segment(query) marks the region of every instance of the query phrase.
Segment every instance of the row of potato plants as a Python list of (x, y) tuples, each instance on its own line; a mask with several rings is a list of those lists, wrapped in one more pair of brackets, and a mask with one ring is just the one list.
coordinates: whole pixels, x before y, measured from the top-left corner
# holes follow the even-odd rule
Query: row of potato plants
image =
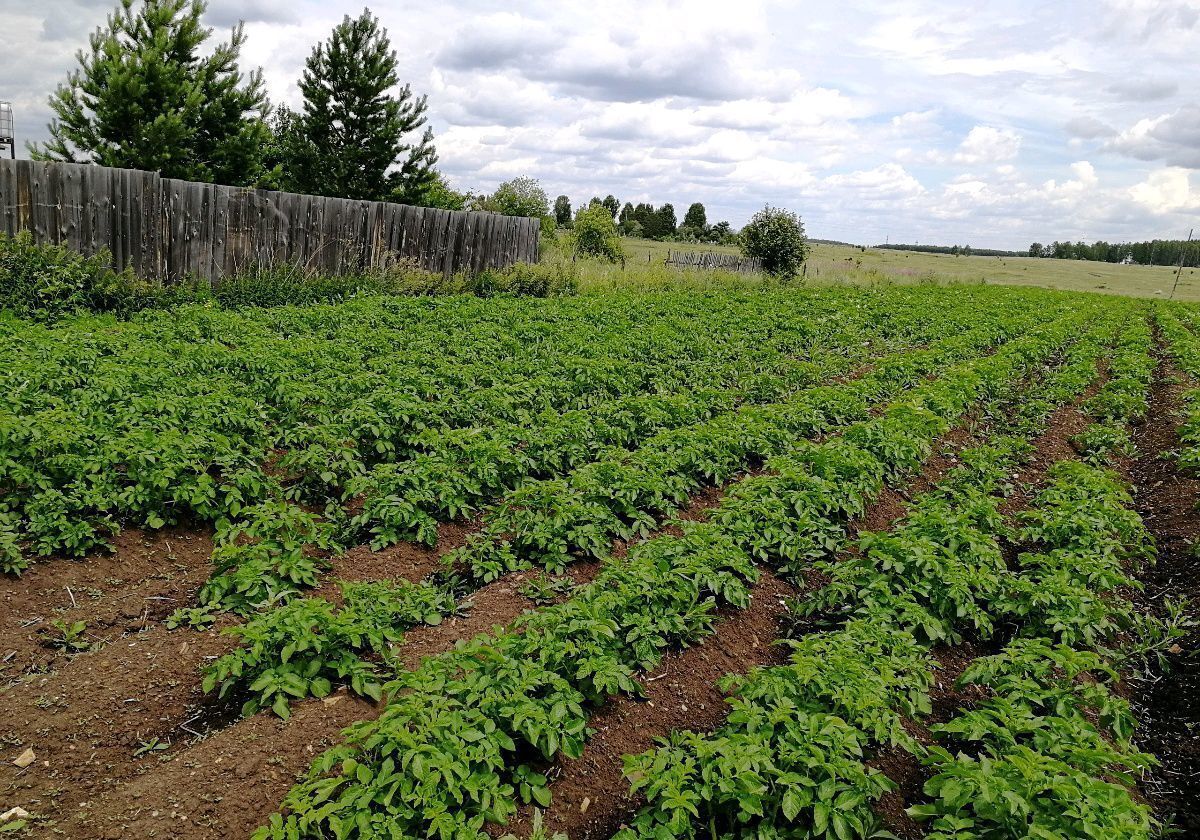
[[(479, 837), (486, 822), (505, 822), (520, 801), (548, 803), (550, 792), (536, 765), (559, 756), (578, 757), (586, 740), (588, 710), (616, 693), (638, 694), (637, 674), (658, 664), (665, 649), (710, 634), (718, 605), (745, 606), (756, 575), (755, 553), (768, 551), (785, 558), (803, 544), (818, 552), (894, 474), (920, 465), (940, 436), (975, 403), (1005, 390), (1086, 328), (1090, 313), (1080, 311), (1003, 346), (993, 355), (962, 363), (935, 380), (919, 385), (878, 417), (855, 424), (843, 436), (820, 443), (803, 442), (767, 462), (768, 473), (739, 482), (707, 523), (680, 523), (681, 536), (665, 535), (638, 544), (623, 558), (609, 558), (596, 579), (562, 604), (529, 613), (506, 630), (478, 637), (401, 674), (386, 687), (387, 703), (379, 719), (355, 724), (345, 732), (345, 742), (322, 755), (257, 837)], [(774, 536), (773, 550), (760, 541), (765, 524)]]
[[(918, 319), (886, 316), (889, 303), (911, 316), (919, 297), (850, 294), (823, 301), (811, 295), (765, 300), (730, 294), (715, 313), (685, 299), (648, 300), (631, 316), (628, 299), (516, 306), (498, 302), (496, 312), (462, 300), (419, 305), (403, 301), (364, 301), (331, 307), (234, 314), (196, 308), (144, 316), (131, 324), (85, 316), (52, 328), (9, 319), (0, 329), (0, 537), (5, 571), (19, 572), (33, 555), (81, 554), (106, 542), (124, 520), (155, 528), (187, 519), (215, 522), (232, 546), (271, 515), (254, 507), (293, 498), (331, 505), (326, 539), (352, 537), (340, 508), (378, 463), (403, 463), (421, 455), (464, 474), (487, 466), (500, 452), (487, 430), (498, 424), (527, 430), (508, 449), (539, 454), (527, 467), (553, 474), (574, 451), (636, 440), (650, 430), (743, 401), (770, 400), (870, 356), (876, 346), (922, 339)], [(430, 504), (450, 513), (462, 510), (453, 499)], [(263, 589), (274, 591), (295, 583), (285, 576)]]
[[(83, 550), (94, 544), (86, 516), (76, 516), (74, 532), (55, 532), (55, 514), (77, 514), (105, 507), (138, 517), (153, 528), (185, 509), (207, 519), (236, 514), (248, 500), (264, 498), (270, 480), (238, 481), (237, 465), (252, 471), (275, 448), (298, 449), (290, 434), (345, 438), (354, 430), (368, 448), (387, 447), (367, 427), (384, 428), (397, 439), (439, 426), (446, 411), (474, 410), (474, 417), (536, 408), (525, 392), (534, 378), (549, 372), (554, 381), (537, 381), (534, 391), (544, 409), (570, 408), (556, 397), (565, 390), (588, 404), (599, 395), (648, 382), (647, 369), (616, 358), (615, 350), (626, 342), (618, 330), (601, 332), (600, 355), (572, 353), (557, 330), (540, 337), (550, 354), (519, 352), (520, 343), (502, 331), (488, 332), (486, 318), (470, 339), (444, 319), (406, 325), (405, 340), (379, 356), (351, 353), (354, 369), (327, 353), (330, 344), (345, 352), (347, 339), (374, 334), (379, 316), (353, 328), (337, 314), (320, 324), (309, 312), (301, 320), (309, 333), (275, 335), (253, 316), (199, 310), (127, 326), (89, 317), (57, 330), (14, 322), (8, 332), (5, 419), (21, 417), (20, 428), (5, 427), (6, 485), (12, 484), (12, 496), (30, 490), (28, 531), (37, 552)], [(295, 350), (311, 351), (322, 344), (309, 362)], [(477, 360), (460, 356), (461, 348), (478, 354)], [(505, 353), (514, 353), (520, 363), (504, 362)], [(436, 400), (440, 396), (466, 396), (468, 400)], [(567, 328), (584, 329), (576, 320)]]
[(1180, 449), (1175, 455), (1181, 467), (1192, 475), (1200, 475), (1200, 388), (1194, 387), (1200, 380), (1200, 340), (1195, 333), (1198, 317), (1197, 313), (1193, 307), (1169, 307), (1160, 305), (1156, 312), (1156, 320), (1162, 332), (1166, 350), (1177, 366), (1188, 378), (1190, 387), (1183, 394), (1183, 421), (1179, 429)]
[[(1123, 655), (1106, 647), (1146, 629), (1122, 594), (1135, 586), (1128, 567), (1152, 556), (1150, 540), (1120, 479), (1100, 465), (1067, 460), (1050, 467), (1047, 484), (1011, 526), (1000, 511), (1015, 472), (1055, 403), (1072, 397), (1093, 377), (1086, 354), (1054, 380), (1044, 401), (1025, 404), (987, 444), (963, 451), (960, 465), (914, 503), (900, 524), (887, 534), (862, 534), (857, 553), (818, 566), (829, 582), (798, 604), (798, 611), (821, 628), (792, 641), (790, 663), (727, 679), (732, 713), (715, 734), (677, 732), (659, 748), (626, 759), (627, 775), (650, 802), (618, 838), (786, 836), (848, 838), (876, 837), (880, 824), (872, 805), (894, 785), (866, 759), (880, 749), (900, 747), (929, 764), (928, 801), (909, 809), (913, 816), (931, 821), (928, 836), (938, 840), (1011, 837), (1148, 837), (1154, 824), (1132, 792), (1132, 773), (1151, 760), (1132, 749), (1130, 708), (1110, 690)], [(1150, 332), (1139, 318), (1123, 334), (1110, 365), (1111, 378), (1083, 407), (1103, 426), (1127, 422), (1144, 416), (1151, 371)], [(999, 646), (999, 653), (975, 660), (958, 681), (987, 691), (985, 701), (930, 729), (942, 745), (922, 746), (904, 723), (930, 714), (937, 648), (965, 639)], [(1099, 448), (1086, 432), (1080, 446), (1093, 462), (1122, 456), (1123, 445)], [(1006, 540), (1026, 548), (1010, 570), (1001, 547)]]
[[(756, 413), (795, 409), (789, 402), (763, 404), (863, 361), (865, 348), (886, 348), (890, 342), (910, 343), (918, 333), (923, 339), (963, 320), (966, 310), (952, 306), (934, 317), (914, 309), (905, 316), (894, 313), (874, 325), (874, 339), (846, 344), (846, 324), (838, 321), (836, 335), (824, 336), (814, 330), (805, 373), (776, 382), (774, 390), (765, 390), (756, 378), (756, 393), (748, 401), (738, 388), (695, 390), (675, 400), (676, 413), (660, 411), (643, 423), (606, 422), (595, 415), (609, 406), (599, 406), (594, 414), (543, 418), (531, 426), (512, 423), (438, 432), (428, 438), (426, 450), (403, 462), (382, 464), (347, 481), (341, 502), (349, 495), (361, 500), (361, 510), (350, 520), (346, 539), (360, 541), (369, 537), (375, 549), (404, 538), (435, 543), (438, 521), (469, 515), (478, 505), (509, 487), (517, 499), (539, 499), (543, 504), (557, 500), (553, 476), (572, 470), (575, 481), (625, 477), (656, 448), (685, 446), (692, 440), (707, 440), (715, 447), (731, 439), (745, 439), (741, 424), (754, 421)], [(303, 549), (313, 540), (293, 539), (290, 552), (281, 551), (279, 538), (262, 547), (236, 530), (220, 537), (215, 576), (201, 593), (205, 602), (246, 612), (289, 591), (311, 585), (324, 559)], [(639, 417), (626, 403), (607, 416), (628, 421)], [(874, 308), (863, 307), (855, 319), (875, 316)], [(646, 435), (650, 436), (629, 457), (626, 450)], [(905, 324), (914, 318), (926, 323), (918, 330)], [(744, 461), (731, 453), (733, 465)], [(473, 584), (488, 578), (475, 574)], [(971, 321), (986, 320), (972, 313)]]
[(806, 389), (777, 404), (750, 406), (690, 427), (665, 431), (648, 439), (631, 452), (614, 452), (560, 478), (527, 482), (485, 512), (481, 530), (469, 538), (467, 545), (445, 556), (446, 578), (459, 588), (489, 582), (507, 573), (535, 567), (561, 573), (576, 557), (603, 557), (615, 539), (630, 540), (649, 533), (702, 486), (719, 486), (747, 467), (783, 453), (799, 439), (811, 438), (868, 418), (883, 402), (946, 366), (971, 357), (1028, 329), (1035, 321), (1028, 317), (984, 324), (916, 350), (903, 351), (878, 360), (870, 372), (852, 381)]
[[(935, 343), (925, 350), (902, 352), (880, 360), (868, 375), (840, 385), (809, 389), (778, 405), (749, 407), (697, 426), (652, 437), (633, 453), (624, 452), (588, 465), (559, 481), (534, 481), (517, 490), (486, 518), (485, 540), (448, 555), (449, 573), (420, 584), (395, 584), (422, 592), (442, 591), (461, 595), (473, 585), (534, 564), (559, 572), (580, 555), (604, 556), (615, 539), (643, 535), (704, 482), (720, 482), (756, 459), (779, 455), (799, 440), (868, 417), (872, 408), (930, 373), (983, 350), (1007, 335), (1025, 331), (1030, 321), (1021, 318), (1000, 329), (991, 324)], [(286, 716), (288, 699), (326, 691), (331, 679), (349, 683), (358, 692), (378, 696), (378, 682), (361, 678), (375, 671), (366, 659), (378, 657), (391, 629), (412, 627), (429, 617), (425, 610), (372, 611), (369, 618), (379, 626), (353, 622), (358, 632), (347, 635), (342, 629), (354, 609), (337, 610), (322, 599), (308, 597), (263, 612), (230, 631), (242, 637), (240, 647), (206, 667), (205, 689), (253, 694), (244, 707), (248, 713), (267, 705)], [(257, 567), (247, 564), (215, 580), (233, 580), (244, 574), (249, 586), (261, 579)], [(263, 540), (237, 542), (240, 552), (261, 549)], [(480, 547), (505, 554), (503, 562), (479, 553)], [(312, 567), (318, 561), (303, 556), (300, 542), (292, 551)], [(300, 623), (304, 629), (299, 643), (294, 637)]]

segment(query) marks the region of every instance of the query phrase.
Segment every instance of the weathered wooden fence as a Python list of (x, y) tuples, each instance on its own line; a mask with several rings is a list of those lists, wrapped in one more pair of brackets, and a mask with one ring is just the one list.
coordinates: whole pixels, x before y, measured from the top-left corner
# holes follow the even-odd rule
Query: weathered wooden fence
[(450, 211), (381, 202), (350, 200), (225, 186), (168, 179), (151, 172), (72, 164), (0, 160), (0, 233), (31, 232), (36, 242), (67, 245), (89, 255), (108, 249), (115, 269), (131, 268), (138, 276), (171, 282), (190, 275), (215, 283), (255, 265), (293, 265), (327, 274), (347, 273), (403, 259), (411, 260), (423, 269), (448, 275), (462, 271), (470, 273), (538, 260), (540, 220), (477, 212)]
[(761, 262), (754, 258), (718, 252), (680, 251), (668, 250), (666, 264), (683, 267), (714, 269), (721, 269), (744, 272), (757, 272), (762, 270)]

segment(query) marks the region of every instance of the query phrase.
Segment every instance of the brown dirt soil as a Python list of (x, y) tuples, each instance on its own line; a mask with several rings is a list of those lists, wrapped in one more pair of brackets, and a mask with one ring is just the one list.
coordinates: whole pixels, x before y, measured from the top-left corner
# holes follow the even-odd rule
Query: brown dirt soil
[[(667, 654), (660, 666), (644, 680), (645, 698), (616, 697), (594, 715), (589, 724), (594, 730), (580, 759), (558, 761), (550, 771), (553, 799), (544, 816), (546, 829), (566, 832), (572, 840), (609, 837), (635, 810), (639, 801), (629, 795), (629, 785), (622, 773), (622, 756), (650, 749), (656, 738), (677, 729), (709, 730), (720, 724), (729, 710), (716, 681), (728, 673), (743, 673), (754, 667), (783, 663), (787, 650), (773, 644), (786, 609), (785, 602), (796, 590), (775, 576), (765, 572), (753, 589), (751, 605), (746, 609), (719, 612), (715, 633), (692, 647)], [(527, 807), (503, 831), (525, 836), (529, 833), (531, 813)]]
[[(96, 641), (96, 609), (123, 619), (106, 623), (112, 632), (86, 654), (47, 656), (39, 667), (50, 672), (28, 674), (4, 690), (0, 718), (0, 740), (17, 752), (32, 746), (38, 763), (22, 771), (7, 762), (0, 763), (0, 803), (16, 802), (38, 814), (53, 819), (115, 785), (145, 772), (179, 752), (182, 744), (236, 720), (236, 705), (203, 697), (200, 688), (200, 667), (234, 647), (235, 640), (218, 632), (233, 623), (229, 618), (210, 631), (167, 631), (160, 620), (178, 605), (193, 603), (195, 591), (210, 574), (211, 538), (172, 529), (154, 533), (126, 532), (117, 537), (116, 552), (79, 562), (61, 561), (36, 567), (19, 580), (4, 580), (6, 604), (54, 604), (57, 615), (88, 620), (88, 639)], [(347, 563), (333, 568), (353, 579), (368, 566), (385, 576), (420, 578), (436, 563), (437, 550), (407, 545), (375, 554), (356, 548)], [(524, 598), (514, 612), (497, 590), (480, 594), (488, 608), (480, 613), (408, 635), (408, 655), (417, 657), (437, 647), (439, 636), (475, 632), (529, 605)], [(444, 525), (438, 536), (443, 551), (462, 543), (471, 525)], [(176, 749), (134, 757), (140, 744), (155, 736)], [(322, 720), (334, 734), (344, 725), (336, 714), (321, 717), (309, 711), (305, 717)], [(26, 629), (40, 650), (34, 624)], [(68, 584), (79, 606), (70, 607)], [(20, 637), (10, 637), (14, 648)]]
[(47, 814), (86, 800), (115, 780), (140, 772), (155, 759), (133, 757), (140, 743), (154, 737), (175, 740), (187, 737), (185, 729), (192, 709), (200, 700), (199, 669), (206, 661), (231, 649), (234, 640), (215, 631), (169, 633), (161, 623), (144, 631), (121, 638), (104, 647), (74, 657), (53, 673), (33, 676), (6, 691), (0, 710), (0, 738), (15, 754), (30, 747), (38, 754), (36, 763), (22, 771), (6, 760), (0, 764), (0, 802), (21, 806), (34, 813)]
[[(1014, 477), (1014, 489), (999, 508), (1008, 517), (1027, 507), (1035, 487), (1040, 483), (1049, 467), (1060, 460), (1077, 457), (1077, 452), (1069, 439), (1084, 429), (1090, 421), (1079, 409), (1079, 405), (1098, 390), (1107, 379), (1107, 370), (1102, 368), (1096, 382), (1071, 404), (1060, 407), (1051, 416), (1044, 432), (1033, 441), (1034, 451)], [(902, 749), (888, 748), (881, 751), (868, 763), (884, 772), (898, 787), (881, 798), (874, 807), (885, 829), (903, 840), (918, 840), (925, 836), (925, 826), (907, 815), (906, 808), (922, 800), (922, 789), (929, 776), (928, 770), (913, 756)], [(992, 652), (983, 646), (968, 641), (954, 646), (941, 645), (932, 650), (939, 667), (931, 691), (932, 713), (927, 719), (906, 722), (906, 729), (921, 743), (934, 743), (927, 726), (949, 720), (958, 710), (971, 707), (984, 695), (977, 689), (961, 689), (955, 684), (963, 672), (977, 658)], [(1007, 553), (1015, 556), (1015, 549), (1009, 545)]]
[[(342, 729), (355, 721), (375, 718), (382, 707), (347, 694), (344, 689), (322, 700), (312, 699), (294, 704), (292, 717), (286, 722), (265, 711), (245, 719), (217, 720), (219, 728), (158, 758), (129, 761), (112, 770), (90, 796), (73, 797), (72, 807), (56, 810), (63, 836), (77, 838), (233, 838), (249, 836), (276, 809), (283, 796), (319, 752), (336, 742)], [(532, 603), (516, 592), (526, 576), (520, 575), (493, 583), (471, 596), (472, 608), (466, 616), (448, 619), (440, 625), (409, 630), (397, 651), (402, 667), (415, 668), (423, 658), (448, 650), (457, 642), (512, 621)]]
[(329, 569), (322, 576), (320, 585), (308, 595), (340, 602), (339, 581), (357, 582), (390, 579), (401, 579), (418, 582), (439, 569), (442, 555), (465, 544), (469, 536), (480, 528), (481, 521), (477, 518), (468, 522), (439, 523), (436, 545), (432, 547), (404, 541), (374, 552), (368, 545), (357, 546), (331, 559)]
[[(232, 648), (234, 640), (216, 631), (169, 633), (159, 624), (136, 636), (74, 658), (64, 668), (33, 683), (16, 687), (0, 717), (0, 738), (23, 749), (37, 738), (39, 773), (32, 767), (9, 778), (0, 767), (0, 797), (18, 802), (67, 837), (203, 837), (247, 835), (265, 819), (318, 752), (333, 743), (345, 725), (379, 714), (373, 704), (340, 692), (325, 701), (312, 700), (296, 704), (288, 722), (263, 713), (239, 721), (235, 703), (215, 701), (200, 694), (199, 667)], [(399, 651), (402, 663), (409, 668), (461, 640), (510, 622), (533, 604), (517, 591), (531, 574), (523, 573), (500, 580), (467, 597), (468, 614), (434, 627), (409, 631)], [(436, 549), (402, 543), (375, 553), (361, 546), (335, 559), (316, 595), (337, 598), (337, 579), (365, 580), (389, 577), (417, 580), (437, 568), (441, 554), (462, 544), (479, 523), (442, 524)], [(721, 499), (722, 488), (707, 488), (691, 500), (678, 516), (696, 519)], [(154, 736), (171, 740), (175, 747), (138, 758), (132, 756), (141, 741)], [(601, 564), (580, 562), (568, 572), (577, 585), (591, 581)], [(81, 737), (91, 748), (88, 763), (77, 768), (71, 764)], [(207, 565), (202, 575), (180, 595), (187, 602), (208, 573)], [(124, 702), (144, 693), (147, 684), (155, 687), (135, 704)], [(108, 675), (101, 691), (94, 674)], [(83, 709), (79, 716), (65, 711)]]
[[(1200, 560), (1193, 553), (1193, 546), (1200, 542), (1200, 482), (1181, 473), (1172, 454), (1180, 445), (1177, 433), (1185, 388), (1177, 372), (1164, 362), (1152, 390), (1149, 416), (1135, 438), (1140, 456), (1132, 469), (1138, 511), (1155, 539), (1158, 551), (1157, 564), (1146, 568), (1141, 576), (1146, 589), (1140, 600), (1143, 606), (1159, 613), (1163, 597), (1187, 597), (1191, 602), (1193, 615), (1200, 600)], [(1159, 817), (1176, 827), (1184, 837), (1200, 837), (1200, 630), (1195, 630), (1180, 643), (1181, 653), (1171, 656), (1170, 669), (1149, 680), (1133, 683), (1131, 699), (1140, 725), (1134, 738), (1139, 748), (1157, 755), (1162, 766), (1152, 769), (1143, 780), (1143, 790)]]
[(114, 538), (112, 550), (95, 552), (82, 559), (53, 559), (37, 562), (19, 578), (0, 575), (0, 683), (15, 679), (28, 670), (47, 671), (63, 665), (69, 657), (44, 644), (39, 635), (53, 632), (51, 621), (87, 621), (85, 641), (103, 645), (127, 633), (140, 631), (156, 623), (179, 606), (191, 604), (193, 592), (210, 576), (211, 530), (172, 526), (158, 531), (124, 530)]

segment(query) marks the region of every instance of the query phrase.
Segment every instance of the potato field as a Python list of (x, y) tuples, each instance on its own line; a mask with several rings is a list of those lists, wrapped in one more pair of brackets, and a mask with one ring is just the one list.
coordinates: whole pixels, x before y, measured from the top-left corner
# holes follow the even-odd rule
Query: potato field
[(0, 833), (45, 838), (356, 838), (663, 840), (1130, 838), (1200, 835), (1200, 641), (1192, 616), (1199, 593), (1200, 307), (1000, 286), (774, 288), (610, 292), (554, 299), (369, 297), (337, 304), (234, 310), (196, 304), (131, 316), (74, 315), (50, 324), (0, 316), (0, 813), (19, 808)]

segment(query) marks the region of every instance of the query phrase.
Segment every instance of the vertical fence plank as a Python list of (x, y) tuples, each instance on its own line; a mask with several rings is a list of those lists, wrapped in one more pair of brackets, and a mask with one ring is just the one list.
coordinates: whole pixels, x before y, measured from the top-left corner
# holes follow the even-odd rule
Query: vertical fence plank
[(205, 276), (213, 287), (224, 274), (224, 267), (226, 262), (228, 229), (229, 199), (231, 188), (223, 185), (215, 185), (213, 190), (212, 207), (212, 231), (209, 264)]
[(49, 167), (30, 166), (28, 170), (29, 174), (29, 202), (32, 231), (36, 241), (41, 242), (50, 242), (49, 235), (48, 214), (46, 210), (47, 197), (46, 193), (50, 170)]
[(7, 161), (0, 159), (0, 232), (11, 236), (18, 232), (16, 221), (16, 199), (15, 180), (16, 168)]
[(112, 216), (111, 212), (112, 178), (113, 169), (94, 168), (89, 171), (89, 185), (93, 190), (89, 205), (93, 228), (91, 252), (98, 253), (103, 250), (107, 250), (111, 253), (113, 249), (112, 240)]
[(73, 167), (66, 167), (61, 176), (58, 241), (76, 250), (82, 251), (82, 241), (81, 237), (83, 212), (82, 197), (81, 171)]
[(32, 223), (33, 216), (31, 176), (33, 168), (32, 162), (21, 160), (16, 162), (16, 216), (19, 229), (30, 230), (35, 237), (37, 235)]
[(144, 209), (144, 198), (141, 190), (142, 172), (135, 170), (122, 170), (121, 194), (122, 214), (125, 219), (127, 235), (126, 264), (133, 272), (140, 275), (144, 273), (144, 267), (141, 260), (142, 252)]
[[(36, 242), (61, 243), (86, 254), (107, 250), (116, 269), (130, 268), (143, 277), (174, 282), (189, 274), (215, 284), (254, 265), (288, 265), (331, 274), (360, 271), (402, 259), (447, 277), (459, 272), (475, 272), (539, 258), (539, 220), (499, 216), (493, 213), (456, 211), (211, 185), (162, 178), (156, 173), (84, 165), (0, 160), (0, 232), (14, 234), (27, 229)], [(734, 265), (722, 259), (705, 264)]]

